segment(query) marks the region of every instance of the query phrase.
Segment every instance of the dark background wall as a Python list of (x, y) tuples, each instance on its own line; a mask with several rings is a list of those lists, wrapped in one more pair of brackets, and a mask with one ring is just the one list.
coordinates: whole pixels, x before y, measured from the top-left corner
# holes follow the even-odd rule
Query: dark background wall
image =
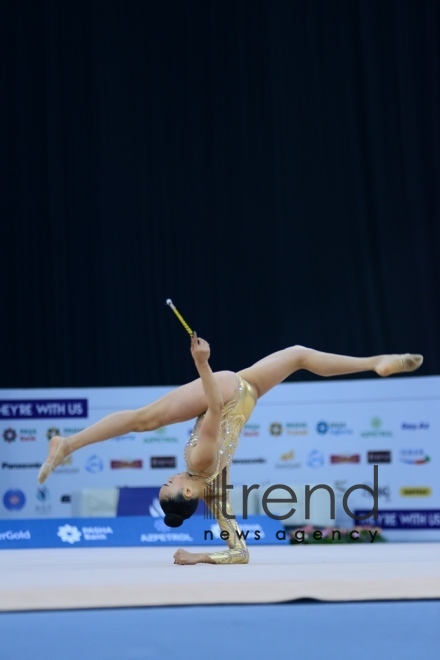
[(212, 344), (212, 368), (237, 370), (279, 348), (298, 343), (329, 351), (360, 355), (412, 351), (426, 354), (421, 375), (440, 373), (439, 235), (440, 115), (439, 53), (440, 3), (427, 0), (159, 0), (11, 0), (1, 4), (2, 54), (1, 349), (1, 387), (25, 387), (177, 384), (196, 376), (189, 352), (189, 338), (164, 302), (170, 296), (190, 324)]

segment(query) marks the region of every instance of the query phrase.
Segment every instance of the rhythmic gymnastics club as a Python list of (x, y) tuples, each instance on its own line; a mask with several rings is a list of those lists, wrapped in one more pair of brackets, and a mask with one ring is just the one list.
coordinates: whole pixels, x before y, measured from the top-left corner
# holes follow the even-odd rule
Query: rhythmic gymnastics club
[(171, 299), (166, 299), (166, 304), (172, 309), (174, 313), (181, 323), (190, 336), (192, 337), (193, 333), (192, 329), (191, 329), (174, 305)]

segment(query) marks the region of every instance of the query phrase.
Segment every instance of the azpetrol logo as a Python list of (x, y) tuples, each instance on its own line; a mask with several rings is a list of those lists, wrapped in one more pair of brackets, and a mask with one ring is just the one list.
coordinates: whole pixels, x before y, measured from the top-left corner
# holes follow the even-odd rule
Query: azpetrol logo
[(368, 430), (360, 432), (361, 437), (366, 437), (370, 438), (371, 437), (375, 438), (380, 437), (392, 437), (393, 433), (389, 430), (384, 430), (382, 427), (383, 423), (381, 418), (376, 416), (370, 420), (370, 424), (371, 428)]
[(323, 435), (328, 434), (334, 436), (349, 435), (353, 435), (353, 430), (347, 427), (346, 422), (339, 421), (335, 422), (319, 421), (316, 426), (316, 430), (318, 434)]
[(430, 457), (426, 453), (423, 449), (402, 449), (400, 452), (400, 456), (399, 460), (403, 463), (409, 465), (425, 465), (431, 461)]
[(10, 443), (14, 442), (17, 438), (17, 434), (15, 430), (11, 428), (8, 428), (4, 430), (3, 434), (3, 438), (5, 442)]
[(171, 435), (167, 435), (167, 427), (161, 427), (153, 432), (149, 435), (148, 435), (143, 438), (143, 442), (150, 444), (157, 444), (161, 443), (166, 444), (175, 444), (179, 442), (178, 437)]
[(3, 503), (6, 509), (13, 511), (17, 511), (22, 510), (26, 503), (26, 497), (23, 491), (16, 489), (11, 489), (6, 491), (3, 497)]

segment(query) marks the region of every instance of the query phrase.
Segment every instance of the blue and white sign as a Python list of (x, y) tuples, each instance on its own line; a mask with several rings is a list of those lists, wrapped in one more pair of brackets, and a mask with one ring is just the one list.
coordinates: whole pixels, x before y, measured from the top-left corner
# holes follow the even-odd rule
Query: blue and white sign
[[(198, 516), (186, 521), (182, 527), (175, 529), (167, 527), (162, 518), (142, 517), (137, 516), (111, 519), (99, 518), (56, 519), (37, 521), (33, 520), (11, 521), (0, 521), (0, 549), (20, 549), (79, 547), (125, 547), (148, 546), (204, 546), (208, 548), (214, 546), (226, 546), (225, 541), (220, 539), (220, 529), (215, 521), (207, 521)], [(243, 521), (236, 519), (241, 529), (240, 535), (248, 545), (285, 544), (287, 540), (281, 524), (264, 516), (256, 516)]]

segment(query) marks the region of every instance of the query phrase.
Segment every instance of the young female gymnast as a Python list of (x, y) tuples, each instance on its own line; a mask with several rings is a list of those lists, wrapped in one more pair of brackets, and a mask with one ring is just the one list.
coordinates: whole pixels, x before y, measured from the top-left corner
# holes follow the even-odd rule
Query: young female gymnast
[(50, 441), (48, 458), (41, 468), (38, 479), (42, 484), (54, 469), (72, 452), (94, 443), (132, 432), (151, 431), (164, 426), (197, 418), (192, 434), (185, 448), (187, 471), (170, 477), (159, 493), (160, 502), (165, 514), (165, 523), (171, 527), (178, 527), (195, 512), (200, 498), (204, 499), (223, 530), (229, 531), (228, 550), (212, 553), (192, 553), (179, 548), (174, 556), (174, 564), (212, 563), (217, 564), (248, 563), (249, 555), (245, 542), (237, 535), (238, 527), (235, 521), (228, 518), (232, 513), (229, 502), (226, 497), (226, 517), (221, 508), (221, 474), (224, 469), (228, 470), (237, 446), (240, 432), (253, 410), (258, 399), (297, 370), (304, 369), (324, 377), (372, 371), (381, 376), (413, 371), (421, 366), (424, 357), (415, 354), (387, 355), (358, 358), (325, 353), (301, 346), (293, 346), (272, 354), (240, 372), (222, 371), (213, 373), (209, 364), (210, 348), (208, 343), (193, 333), (191, 340), (191, 353), (200, 378), (169, 393), (157, 401), (137, 410), (128, 410), (111, 414), (83, 431), (68, 437), (54, 436)]

